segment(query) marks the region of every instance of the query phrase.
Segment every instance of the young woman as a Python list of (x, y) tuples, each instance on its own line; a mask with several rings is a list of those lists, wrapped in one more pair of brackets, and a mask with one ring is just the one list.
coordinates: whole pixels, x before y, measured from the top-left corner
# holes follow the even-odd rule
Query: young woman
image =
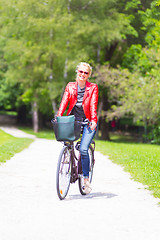
[(88, 63), (82, 62), (77, 66), (76, 73), (77, 71), (76, 82), (69, 82), (67, 85), (61, 102), (57, 116), (62, 116), (66, 109), (69, 103), (67, 115), (75, 115), (75, 117), (83, 118), (83, 120), (88, 119), (90, 122), (90, 126), (84, 126), (84, 128), (80, 148), (81, 158), (83, 175), (84, 177), (84, 187), (86, 194), (91, 192), (91, 185), (89, 181), (89, 167), (90, 161), (88, 152), (89, 146), (96, 132), (97, 128), (97, 115), (98, 93), (98, 88), (97, 84), (92, 83), (87, 80), (91, 76), (92, 70), (91, 66)]

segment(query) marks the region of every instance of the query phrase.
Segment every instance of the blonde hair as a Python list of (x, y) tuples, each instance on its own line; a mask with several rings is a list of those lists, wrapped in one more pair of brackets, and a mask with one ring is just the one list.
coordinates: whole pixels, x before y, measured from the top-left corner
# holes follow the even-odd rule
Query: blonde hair
[(91, 65), (85, 62), (81, 62), (77, 65), (76, 70), (77, 73), (79, 68), (81, 65), (87, 66), (85, 67), (88, 67), (89, 73), (89, 78), (91, 76), (92, 72), (92, 67), (90, 66)]

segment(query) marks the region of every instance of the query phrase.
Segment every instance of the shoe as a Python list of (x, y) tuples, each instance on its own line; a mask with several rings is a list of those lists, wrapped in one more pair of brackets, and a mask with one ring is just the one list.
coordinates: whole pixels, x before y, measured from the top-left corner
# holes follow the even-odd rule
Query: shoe
[(85, 183), (84, 181), (84, 193), (89, 194), (92, 190), (91, 185), (88, 179)]

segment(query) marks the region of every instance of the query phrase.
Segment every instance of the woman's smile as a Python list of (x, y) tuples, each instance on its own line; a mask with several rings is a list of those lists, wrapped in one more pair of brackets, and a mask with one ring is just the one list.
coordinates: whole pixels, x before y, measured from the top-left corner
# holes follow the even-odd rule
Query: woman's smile
[(78, 80), (81, 81), (86, 81), (88, 79), (89, 75), (89, 72), (88, 69), (89, 71), (88, 67), (87, 67), (83, 65), (81, 65), (78, 70)]

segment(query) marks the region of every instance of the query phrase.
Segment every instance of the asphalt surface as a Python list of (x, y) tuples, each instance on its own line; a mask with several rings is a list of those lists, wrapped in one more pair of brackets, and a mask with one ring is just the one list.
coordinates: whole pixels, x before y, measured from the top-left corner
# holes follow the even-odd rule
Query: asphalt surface
[[(83, 239), (102, 240), (158, 240), (160, 235), (160, 208), (158, 204), (159, 199), (155, 199), (143, 185), (132, 180), (129, 174), (123, 171), (122, 167), (112, 163), (108, 157), (96, 152), (96, 160), (92, 185), (93, 190), (90, 195), (84, 196), (81, 195), (78, 188), (78, 183), (71, 184), (69, 192), (65, 200), (61, 201), (57, 196), (55, 182), (57, 160), (62, 144), (55, 141), (35, 138), (33, 143), (28, 148), (17, 154), (5, 163), (0, 165), (0, 240), (70, 240), (74, 239), (79, 240)], [(2, 129), (9, 132), (13, 135), (21, 137), (32, 137), (14, 129)]]

